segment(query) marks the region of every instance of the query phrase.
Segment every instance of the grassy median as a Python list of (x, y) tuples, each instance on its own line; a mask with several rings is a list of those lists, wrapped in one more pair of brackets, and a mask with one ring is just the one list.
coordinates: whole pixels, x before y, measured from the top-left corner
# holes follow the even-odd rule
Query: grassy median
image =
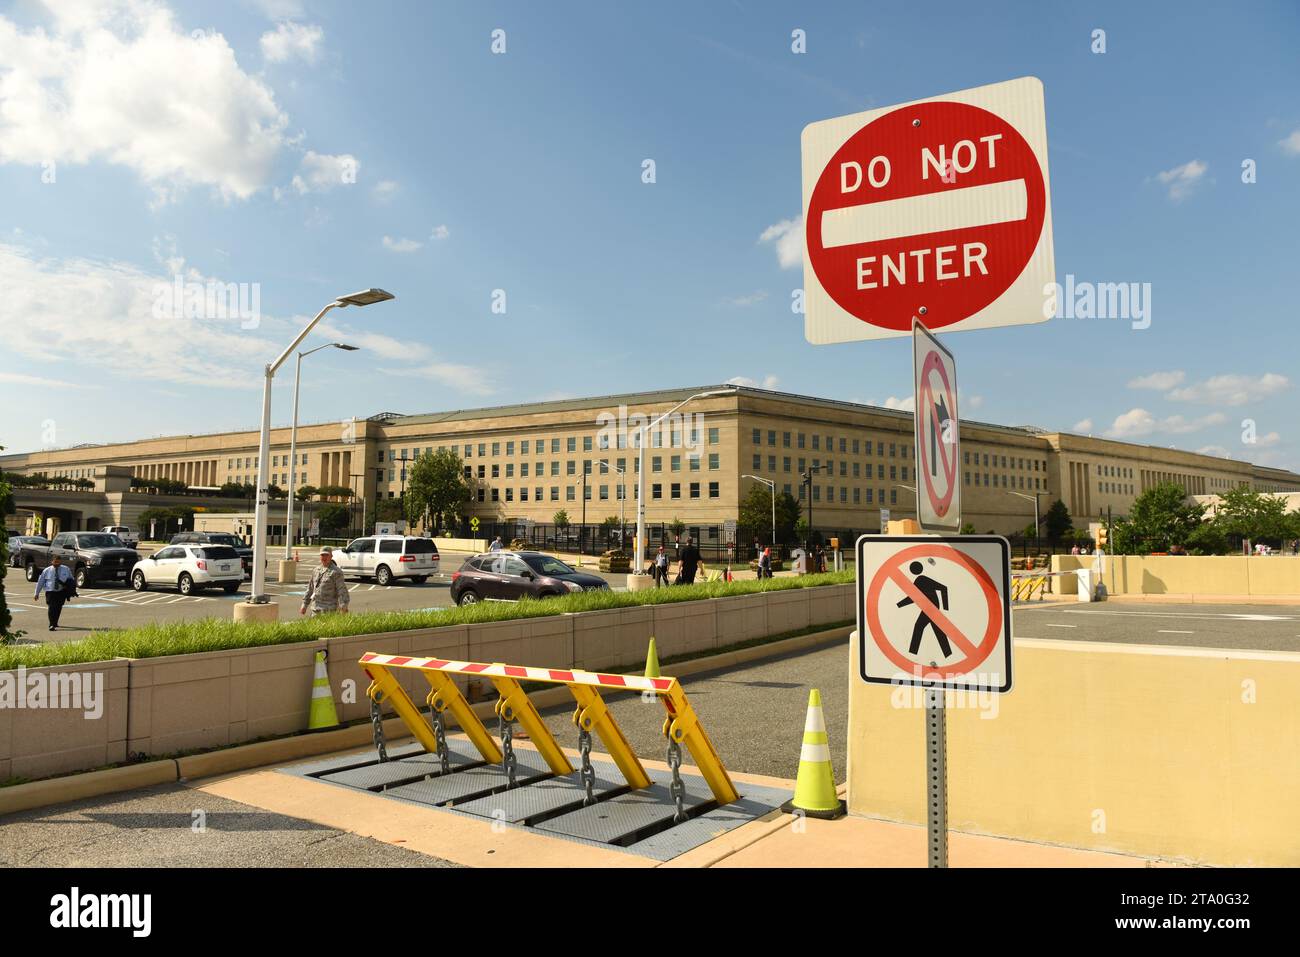
[(321, 639), (453, 625), (522, 619), (615, 608), (670, 603), (853, 582), (852, 571), (795, 577), (701, 584), (627, 592), (606, 591), (575, 593), (561, 597), (512, 603), (490, 602), (431, 611), (403, 611), (325, 616), (270, 623), (237, 623), (232, 620), (212, 618), (153, 625), (96, 634), (75, 642), (0, 646), (0, 671), (101, 661), (116, 658), (143, 658), (292, 643)]

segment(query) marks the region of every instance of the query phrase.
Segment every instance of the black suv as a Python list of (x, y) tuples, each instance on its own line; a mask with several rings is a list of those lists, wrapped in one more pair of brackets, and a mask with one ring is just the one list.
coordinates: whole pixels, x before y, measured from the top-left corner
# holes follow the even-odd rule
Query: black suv
[(181, 532), (172, 536), (169, 544), (174, 545), (180, 544), (221, 545), (229, 546), (235, 549), (241, 560), (245, 578), (252, 578), (253, 548), (244, 542), (242, 538), (231, 533), (213, 532)]
[(449, 593), (458, 606), (486, 600), (514, 601), (523, 598), (541, 598), (581, 591), (608, 590), (608, 583), (602, 577), (578, 571), (555, 557), (536, 551), (502, 551), (482, 554), (469, 559), (453, 575)]

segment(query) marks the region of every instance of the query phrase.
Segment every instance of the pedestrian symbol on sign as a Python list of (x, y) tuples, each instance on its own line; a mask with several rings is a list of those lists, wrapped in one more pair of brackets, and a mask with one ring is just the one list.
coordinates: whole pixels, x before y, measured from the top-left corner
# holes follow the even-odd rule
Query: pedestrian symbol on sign
[[(927, 627), (932, 628), (945, 658), (951, 657), (951, 647), (943, 630), (931, 618), (924, 608), (938, 606), (944, 611), (949, 610), (948, 590), (946, 586), (924, 575), (924, 565), (919, 561), (913, 561), (908, 568), (915, 577), (913, 583), (926, 601), (926, 606), (922, 607), (912, 633), (909, 652), (914, 655), (918, 654), (924, 632)], [(900, 608), (914, 603), (914, 599), (909, 593), (896, 604)]]

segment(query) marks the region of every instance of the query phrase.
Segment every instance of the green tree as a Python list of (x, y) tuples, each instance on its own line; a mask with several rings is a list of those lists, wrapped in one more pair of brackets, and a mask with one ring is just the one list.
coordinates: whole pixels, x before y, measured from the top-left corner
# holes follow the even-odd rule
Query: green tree
[(1049, 508), (1043, 520), (1047, 538), (1052, 541), (1057, 541), (1067, 537), (1067, 533), (1073, 530), (1073, 522), (1067, 507), (1062, 500), (1057, 499)]
[(976, 534), (976, 529), (973, 523), (967, 522), (960, 527), (959, 535), (972, 535)]
[(375, 522), (396, 522), (404, 520), (401, 500), (396, 498), (388, 499), (380, 499), (375, 508)]
[(318, 494), (318, 490), (315, 486), (309, 485), (304, 485), (295, 492), (295, 500), (303, 502), (308, 502), (313, 497)]
[(1201, 525), (1206, 507), (1188, 501), (1185, 489), (1180, 483), (1166, 482), (1152, 486), (1135, 499), (1127, 519), (1114, 526), (1115, 540), (1112, 550), (1120, 554), (1134, 554), (1148, 551), (1165, 552), (1173, 545), (1186, 546), (1189, 538)]
[(684, 522), (678, 517), (674, 516), (673, 520), (667, 526), (670, 532), (675, 536), (680, 537), (685, 530), (686, 526)]
[(458, 516), (470, 499), (471, 489), (463, 474), (464, 467), (461, 459), (452, 449), (442, 448), (434, 452), (418, 455), (408, 474), (406, 493), (406, 512), (412, 522), (427, 514), (433, 515), (436, 527), (443, 527)]
[(326, 504), (321, 506), (316, 510), (315, 515), (319, 520), (322, 531), (329, 530), (334, 531), (346, 528), (351, 520), (350, 509), (344, 504)]
[(1188, 535), (1185, 543), (1188, 553), (1196, 555), (1220, 555), (1229, 553), (1229, 546), (1225, 533), (1217, 523), (1212, 521), (1204, 521)]
[(566, 529), (570, 525), (570, 520), (566, 510), (562, 509), (553, 514), (553, 524), (560, 530)]
[[(752, 487), (740, 504), (738, 513), (739, 525), (749, 529), (764, 540), (771, 534), (773, 502), (771, 489), (758, 483)], [(794, 528), (800, 517), (800, 507), (796, 499), (788, 493), (782, 492), (777, 495), (775, 500), (776, 518), (776, 533), (778, 541), (788, 540), (794, 533)]]
[(1241, 486), (1223, 493), (1216, 508), (1213, 523), (1222, 535), (1237, 535), (1253, 541), (1258, 540), (1278, 541), (1297, 536), (1300, 516), (1286, 513), (1286, 498), (1260, 492)]

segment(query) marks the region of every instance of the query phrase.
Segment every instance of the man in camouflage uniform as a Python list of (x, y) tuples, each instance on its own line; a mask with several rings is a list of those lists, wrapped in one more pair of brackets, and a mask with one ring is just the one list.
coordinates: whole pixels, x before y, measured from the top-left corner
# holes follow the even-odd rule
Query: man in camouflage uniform
[(332, 549), (327, 546), (320, 549), (320, 564), (314, 571), (306, 590), (300, 610), (300, 614), (305, 614), (310, 607), (313, 616), (323, 613), (336, 611), (347, 613), (349, 609), (349, 592), (342, 572), (332, 558)]

